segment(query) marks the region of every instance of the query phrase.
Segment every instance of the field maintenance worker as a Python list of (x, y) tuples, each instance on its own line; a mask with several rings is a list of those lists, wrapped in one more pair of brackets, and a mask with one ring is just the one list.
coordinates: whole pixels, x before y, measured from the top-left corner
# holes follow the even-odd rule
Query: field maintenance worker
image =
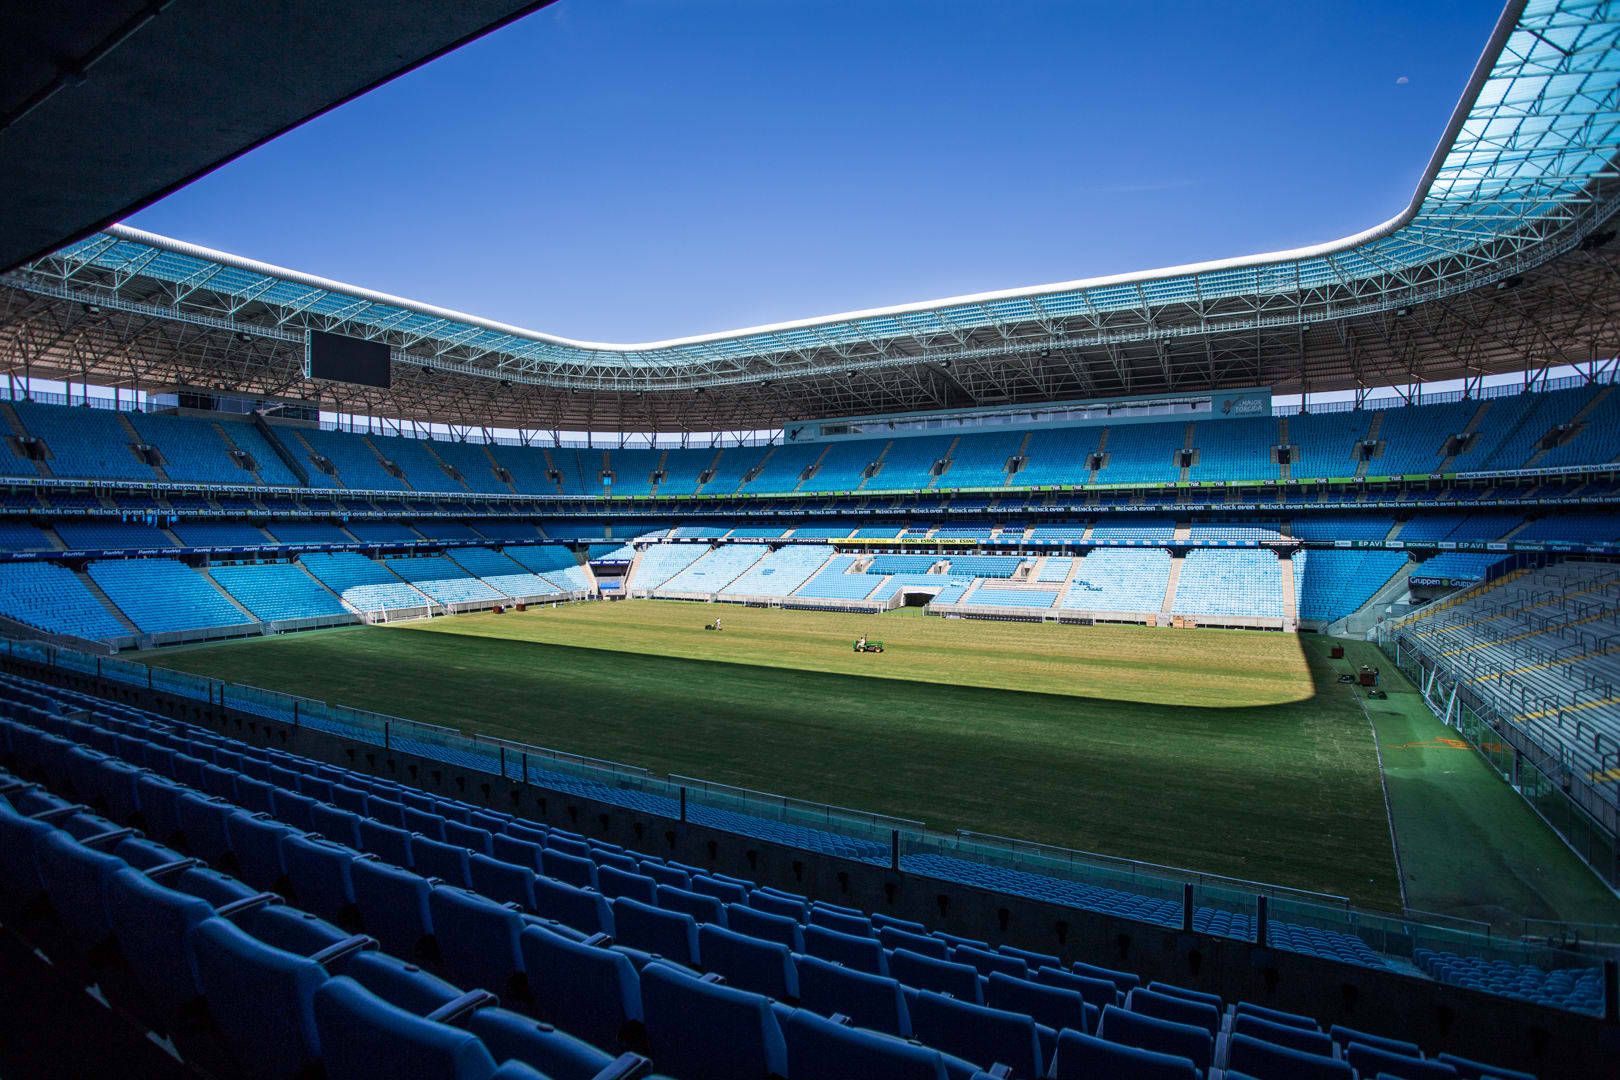
[(714, 628), (716, 632), (722, 630), (721, 619), (717, 617), (714, 623)]

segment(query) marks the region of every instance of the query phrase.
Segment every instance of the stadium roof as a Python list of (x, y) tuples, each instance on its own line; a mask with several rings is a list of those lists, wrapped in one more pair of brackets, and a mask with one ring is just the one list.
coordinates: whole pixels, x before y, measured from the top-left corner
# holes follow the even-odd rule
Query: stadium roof
[(172, 0), (54, 0), (7, 5), (0, 52), (0, 200), (7, 212), (0, 234), (0, 269), (14, 267), (106, 226), (229, 160), (320, 113), (540, 6), (549, 0), (462, 0), (452, 6), (430, 0), (393, 0), (385, 5), (358, 0), (326, 0), (308, 4), (176, 3)]
[[(1410, 203), (1393, 218), (1354, 236), (1302, 249), (848, 313), (660, 342), (626, 344), (574, 341), (359, 288), (121, 227), (109, 229), (0, 279), (9, 291), (0, 349), (38, 318), (57, 334), (79, 328), (77, 358), (35, 344), (35, 365), (85, 372), (96, 349), (115, 349), (151, 381), (195, 381), (200, 370), (233, 386), (343, 402), (347, 411), (555, 429), (698, 430), (765, 426), (817, 416), (1257, 385), (1313, 391), (1426, 381), (1577, 362), (1614, 354), (1620, 309), (1609, 222), (1620, 203), (1620, 5), (1594, 0), (1516, 0), (1504, 11)], [(294, 368), (306, 326), (386, 340), (395, 348), (396, 388), (386, 395), (304, 383)], [(173, 370), (161, 377), (140, 338), (155, 321), (175, 324), (158, 337)], [(59, 312), (72, 301), (93, 318)]]

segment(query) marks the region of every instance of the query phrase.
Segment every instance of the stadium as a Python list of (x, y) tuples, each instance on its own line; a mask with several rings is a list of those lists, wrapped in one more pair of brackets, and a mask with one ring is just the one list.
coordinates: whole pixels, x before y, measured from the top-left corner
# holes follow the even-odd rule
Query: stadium
[[(1613, 1075), (1620, 1050), (1620, 269), (1620, 9), (1590, 0), (1510, 0), (1403, 212), (1360, 233), (1312, 247), (631, 344), (572, 340), (121, 225), (131, 209), (292, 126), (542, 5), (476, 3), (408, 31), (365, 18), (363, 5), (205, 19), (157, 4), (66, 35), (76, 62), (3, 108), (11, 223), (0, 225), (0, 636), (0, 977), (16, 999), (0, 1016), (0, 1075), (140, 1077), (797, 1080), (868, 1077), (1422, 1080)], [(234, 103), (199, 95), (183, 131), (133, 89), (157, 56), (177, 84), (220, 77), (206, 59), (259, 36), (313, 42), (339, 26), (377, 49), (349, 64), (309, 50), (285, 101), (268, 79)], [(21, 33), (0, 68), (33, 72)], [(57, 195), (58, 163), (96, 178)], [(133, 119), (114, 123), (105, 94), (130, 99)]]

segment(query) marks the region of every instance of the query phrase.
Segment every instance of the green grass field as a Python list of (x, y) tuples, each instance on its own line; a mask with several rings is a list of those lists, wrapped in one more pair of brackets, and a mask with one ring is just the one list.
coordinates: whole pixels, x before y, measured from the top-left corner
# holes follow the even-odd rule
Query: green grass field
[[(163, 652), (153, 663), (728, 784), (923, 820), (936, 829), (964, 828), (1343, 895), (1366, 905), (1399, 910), (1401, 902), (1372, 722), (1353, 690), (1338, 683), (1323, 640), (1284, 634), (880, 617), (637, 601), (319, 632)], [(1475, 810), (1488, 782), (1507, 796), (1484, 811), (1512, 816), (1521, 848), (1468, 878), (1471, 897), (1425, 892), (1412, 906), (1506, 919), (1504, 912), (1599, 911), (1602, 899), (1581, 888), (1584, 871), (1478, 759), (1466, 793), (1447, 798), (1473, 838), (1494, 826)], [(1447, 834), (1422, 819), (1438, 809), (1432, 790), (1391, 785), (1411, 891), (1430, 882), (1424, 863), (1447, 855)], [(1407, 743), (1423, 724), (1398, 694), (1399, 715), (1373, 717)], [(1551, 887), (1526, 888), (1525, 852), (1535, 866), (1558, 864)], [(862, 633), (887, 643), (884, 654), (854, 655), (849, 644)], [(702, 629), (718, 613), (724, 633)]]

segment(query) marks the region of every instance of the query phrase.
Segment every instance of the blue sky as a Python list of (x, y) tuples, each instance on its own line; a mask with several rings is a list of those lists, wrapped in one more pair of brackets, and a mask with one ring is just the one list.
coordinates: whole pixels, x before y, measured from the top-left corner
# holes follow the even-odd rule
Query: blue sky
[(615, 341), (649, 340), (845, 310), (1264, 251), (1337, 238), (1384, 220), (1404, 207), (1501, 9), (1496, 0), (1109, 4), (1056, 0), (565, 0), (282, 137), (130, 219), (139, 228), (568, 337)]

